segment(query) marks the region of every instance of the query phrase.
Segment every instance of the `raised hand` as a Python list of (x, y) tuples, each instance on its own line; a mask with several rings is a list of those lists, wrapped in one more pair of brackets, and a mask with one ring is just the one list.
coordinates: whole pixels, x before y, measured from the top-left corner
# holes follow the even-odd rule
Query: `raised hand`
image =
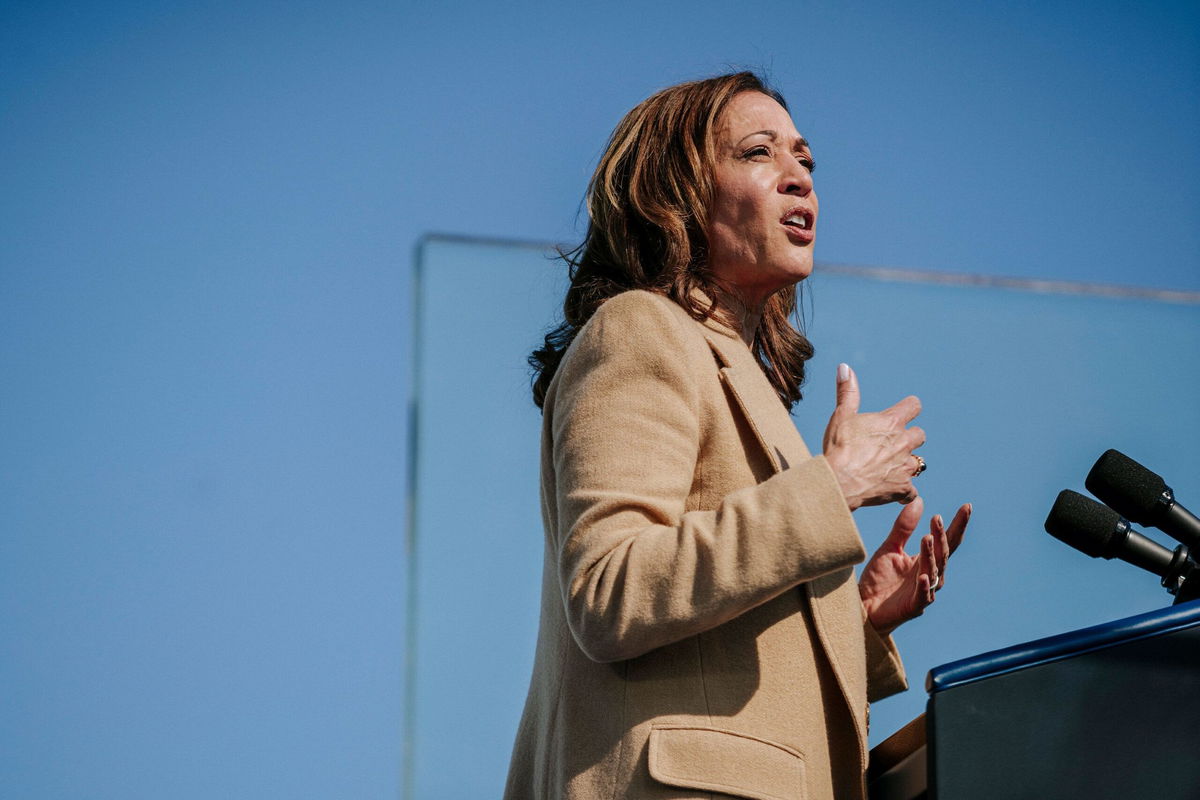
[(920, 427), (906, 427), (921, 411), (920, 401), (914, 396), (906, 397), (885, 411), (859, 414), (860, 393), (856, 375), (846, 364), (838, 366), (837, 404), (825, 431), (823, 447), (824, 454), (836, 477), (851, 510), (866, 505), (877, 505), (895, 501), (909, 503), (918, 495), (912, 482), (918, 463), (911, 451), (925, 443), (925, 435)]
[(934, 601), (936, 591), (944, 586), (946, 565), (949, 557), (961, 543), (972, 509), (969, 503), (960, 507), (948, 529), (940, 515), (935, 515), (930, 522), (930, 533), (922, 537), (918, 555), (910, 556), (905, 551), (905, 545), (919, 523), (923, 510), (923, 500), (918, 496), (901, 510), (887, 538), (866, 565), (859, 580), (859, 592), (870, 623), (882, 635), (887, 635), (900, 624), (922, 614), (927, 606)]

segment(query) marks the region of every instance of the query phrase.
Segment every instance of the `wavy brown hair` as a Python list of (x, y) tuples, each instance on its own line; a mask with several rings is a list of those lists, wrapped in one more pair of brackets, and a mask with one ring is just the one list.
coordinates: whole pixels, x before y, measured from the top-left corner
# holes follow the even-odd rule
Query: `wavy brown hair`
[[(700, 321), (722, 310), (718, 290), (706, 266), (708, 214), (714, 195), (713, 175), (715, 126), (726, 105), (739, 92), (763, 92), (787, 108), (783, 97), (752, 72), (740, 72), (672, 86), (651, 96), (629, 112), (614, 131), (589, 184), (586, 201), (589, 223), (582, 244), (559, 254), (568, 263), (570, 283), (563, 306), (563, 322), (545, 336), (543, 345), (527, 359), (534, 371), (533, 398), (539, 409), (567, 347), (603, 302), (625, 290), (642, 289), (666, 295)], [(773, 387), (789, 410), (800, 399), (806, 362), (814, 353), (811, 342), (788, 321), (796, 308), (796, 290), (791, 285), (768, 296), (752, 349)], [(705, 304), (692, 290), (701, 289), (712, 301)]]

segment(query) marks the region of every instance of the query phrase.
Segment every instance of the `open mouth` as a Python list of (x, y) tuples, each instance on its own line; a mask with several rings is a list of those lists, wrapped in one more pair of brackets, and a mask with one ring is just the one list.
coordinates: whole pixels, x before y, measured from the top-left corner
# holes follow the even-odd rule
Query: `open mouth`
[(809, 245), (816, 235), (816, 231), (811, 228), (817, 221), (815, 213), (802, 206), (787, 212), (780, 221), (787, 230), (788, 237), (801, 245)]
[(789, 211), (781, 220), (781, 223), (790, 229), (798, 232), (802, 232), (811, 235), (813, 230), (815, 219), (812, 211), (804, 208), (797, 208)]

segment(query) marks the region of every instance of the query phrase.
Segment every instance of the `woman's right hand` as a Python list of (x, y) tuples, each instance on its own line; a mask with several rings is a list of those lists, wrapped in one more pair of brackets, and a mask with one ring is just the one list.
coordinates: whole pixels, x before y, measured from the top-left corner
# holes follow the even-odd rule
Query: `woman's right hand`
[(905, 427), (920, 413), (921, 403), (915, 396), (908, 396), (883, 412), (859, 413), (860, 394), (856, 376), (847, 364), (838, 366), (837, 404), (825, 432), (823, 446), (824, 456), (833, 470), (851, 510), (867, 505), (878, 505), (896, 501), (907, 504), (918, 496), (912, 482), (918, 463), (912, 452), (926, 441), (924, 431), (918, 427)]

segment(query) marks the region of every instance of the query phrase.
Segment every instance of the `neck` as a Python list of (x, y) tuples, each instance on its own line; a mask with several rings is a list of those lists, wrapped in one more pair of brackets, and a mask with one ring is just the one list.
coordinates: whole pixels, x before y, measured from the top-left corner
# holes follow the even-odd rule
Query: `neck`
[(719, 311), (723, 322), (732, 326), (739, 334), (748, 347), (752, 347), (756, 333), (761, 322), (765, 302), (765, 298), (757, 302), (751, 302), (739, 293), (726, 287), (720, 286), (715, 288), (721, 305)]

